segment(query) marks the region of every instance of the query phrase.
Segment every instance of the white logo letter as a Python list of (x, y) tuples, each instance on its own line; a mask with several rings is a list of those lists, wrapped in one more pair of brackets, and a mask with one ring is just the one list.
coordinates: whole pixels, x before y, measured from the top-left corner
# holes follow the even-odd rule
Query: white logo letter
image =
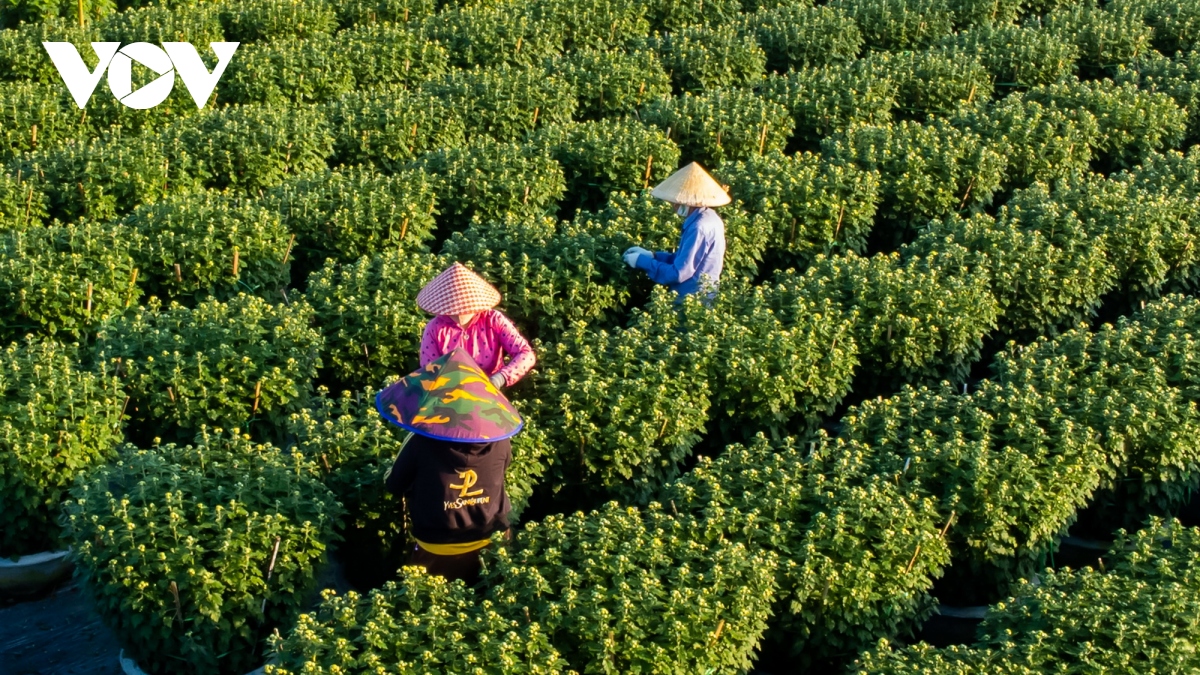
[(94, 71), (90, 72), (73, 44), (66, 42), (42, 42), (77, 105), (81, 109), (85, 107), (100, 79), (120, 46), (120, 42), (93, 42), (91, 45), (98, 59), (98, 63)]
[(236, 42), (211, 42), (210, 46), (218, 59), (217, 64), (210, 74), (193, 45), (185, 42), (164, 42), (163, 46), (196, 104), (198, 108), (202, 108), (214, 89), (240, 43)]
[[(139, 42), (126, 45), (112, 59), (109, 69), (108, 80), (109, 88), (117, 99), (125, 106), (136, 109), (149, 109), (161, 103), (169, 96), (174, 84), (174, 71), (172, 63), (166, 52), (150, 43)], [(132, 64), (135, 60), (161, 76), (132, 93)]]

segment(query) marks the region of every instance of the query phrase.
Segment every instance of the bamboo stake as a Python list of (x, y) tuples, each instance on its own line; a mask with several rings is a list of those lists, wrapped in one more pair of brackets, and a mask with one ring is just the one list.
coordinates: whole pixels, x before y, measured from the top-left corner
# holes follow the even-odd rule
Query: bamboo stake
[(169, 589), (173, 596), (176, 610), (175, 619), (182, 619), (181, 603), (177, 583), (174, 581), (170, 581)]
[(530, 186), (526, 185), (524, 190), (523, 203), (527, 205), (530, 191)]
[[(269, 582), (271, 578), (276, 561), (281, 541), (281, 537), (277, 536), (274, 543), (274, 548), (267, 574), (266, 581)], [(259, 613), (265, 613), (265, 609), (267, 598), (264, 596), (261, 608)]]
[(407, 229), (409, 220), (407, 217), (403, 219), (401, 231), (399, 237), (400, 242), (404, 239)]
[(921, 546), (922, 545), (918, 544), (914, 553), (908, 564), (905, 569), (904, 574), (907, 575), (911, 570), (914, 565), (917, 558), (921, 550)]
[(262, 380), (259, 380), (256, 385), (255, 394), (253, 403), (252, 414), (256, 413), (258, 409), (259, 405), (260, 396), (261, 392)]
[(286, 289), (281, 288), (280, 290), (281, 296), (282, 296), (285, 303), (290, 305), (290, 300), (286, 292)]
[(89, 281), (87, 289), (86, 312), (90, 317), (92, 310), (93, 288), (93, 283)]
[(83, 28), (85, 24), (84, 15), (84, 0), (78, 0), (78, 15), (79, 27)]
[(234, 246), (233, 252), (233, 256), (232, 273), (235, 278), (239, 276), (239, 265), (240, 261), (238, 248)]
[(170, 385), (166, 388), (169, 395), (170, 399), (173, 403), (177, 402), (174, 394), (173, 389)]
[(126, 411), (131, 397), (126, 395), (123, 405), (121, 413), (121, 417), (124, 417), (126, 415)]
[(536, 126), (540, 110), (540, 107), (535, 107), (532, 120), (532, 126)]
[(761, 156), (764, 152), (766, 135), (768, 128), (768, 124), (764, 123), (760, 136), (759, 143), (759, 153)]
[(174, 266), (175, 275), (177, 282), (182, 283), (181, 267), (179, 263), (175, 263)]
[(644, 178), (644, 189), (648, 188), (649, 183), (651, 175), (653, 156), (652, 154), (648, 156)]
[(125, 303), (125, 307), (128, 307), (132, 299), (133, 290), (134, 290), (139, 271), (136, 267), (132, 273), (128, 291), (127, 292), (127, 297)]
[(719, 622), (714, 635), (709, 644), (715, 644), (719, 638), (725, 624), (725, 620), (721, 619)]
[(370, 367), (370, 361), (368, 347), (365, 343), (362, 345), (363, 349), (364, 355), (366, 359), (368, 368)]
[(37, 145), (37, 141), (38, 125), (34, 124), (31, 128), (31, 148), (36, 149)]
[(288, 249), (285, 251), (283, 251), (283, 262), (279, 264), (288, 264), (288, 258), (292, 253), (292, 245), (296, 243), (296, 237), (295, 233), (292, 233), (292, 239), (288, 239)]
[(331, 473), (331, 468), (327, 458), (326, 454), (322, 453), (321, 457), (323, 464), (327, 473)]

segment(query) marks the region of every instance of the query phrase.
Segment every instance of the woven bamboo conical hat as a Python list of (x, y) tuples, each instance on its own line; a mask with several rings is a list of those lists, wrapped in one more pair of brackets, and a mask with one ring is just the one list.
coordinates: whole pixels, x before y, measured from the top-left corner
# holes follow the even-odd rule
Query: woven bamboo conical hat
[(693, 162), (673, 174), (652, 190), (652, 196), (673, 203), (696, 207), (714, 207), (730, 204), (731, 198), (716, 180), (696, 162)]
[(456, 261), (426, 285), (418, 294), (416, 300), (419, 307), (430, 313), (440, 315), (454, 315), (486, 311), (497, 305), (501, 299), (498, 291), (481, 277)]

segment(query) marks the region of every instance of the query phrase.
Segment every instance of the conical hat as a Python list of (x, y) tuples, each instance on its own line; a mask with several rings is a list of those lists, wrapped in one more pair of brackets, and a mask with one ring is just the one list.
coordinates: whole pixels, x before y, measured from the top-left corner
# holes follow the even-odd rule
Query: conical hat
[(484, 279), (459, 263), (455, 262), (422, 288), (416, 299), (418, 306), (425, 311), (439, 315), (455, 315), (485, 311), (494, 307), (500, 302), (500, 293)]
[(379, 392), (376, 397), (376, 408), (386, 421), (423, 436), (440, 440), (473, 443), (486, 443), (511, 437), (523, 427), (523, 420), (511, 403), (490, 381), (488, 377), (465, 350), (458, 348)]
[(652, 196), (673, 203), (696, 207), (714, 207), (730, 204), (731, 198), (716, 180), (696, 162), (693, 162), (673, 174), (652, 190)]

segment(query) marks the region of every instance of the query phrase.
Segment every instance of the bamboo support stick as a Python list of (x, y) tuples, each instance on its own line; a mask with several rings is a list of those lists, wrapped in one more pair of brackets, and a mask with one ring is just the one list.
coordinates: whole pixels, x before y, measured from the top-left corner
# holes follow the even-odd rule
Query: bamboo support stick
[(258, 409), (259, 405), (262, 384), (262, 380), (259, 380), (256, 385), (254, 399), (253, 403), (252, 414), (256, 413)]
[(31, 128), (31, 149), (37, 149), (37, 143), (38, 125), (34, 124)]
[(760, 134), (759, 145), (759, 155), (762, 155), (764, 153), (765, 143), (768, 127), (768, 123), (764, 123), (762, 130)]
[(93, 302), (93, 283), (89, 281), (87, 289), (86, 306), (86, 313), (90, 316), (92, 312)]
[(132, 272), (126, 299), (125, 303), (125, 307), (129, 306), (132, 300), (133, 291), (135, 287), (139, 271), (137, 267)]
[(181, 602), (178, 587), (176, 581), (170, 581), (169, 589), (173, 596), (176, 611), (175, 618), (180, 620), (182, 619)]
[(175, 263), (174, 268), (175, 276), (178, 283), (182, 283), (182, 278), (181, 267), (179, 263)]
[(715, 644), (719, 638), (725, 624), (725, 620), (721, 619), (718, 623), (717, 627), (712, 639), (711, 638), (710, 644)]
[(232, 272), (235, 278), (239, 276), (239, 266), (240, 262), (239, 251), (237, 247), (234, 247), (233, 251), (233, 255)]
[(290, 250), (291, 252), (296, 236), (293, 232), (290, 238), (282, 260), (281, 265), (287, 265), (290, 255)]
[(644, 184), (643, 189), (649, 188), (648, 187), (650, 180), (652, 168), (653, 156), (652, 154), (648, 156), (644, 178)]

